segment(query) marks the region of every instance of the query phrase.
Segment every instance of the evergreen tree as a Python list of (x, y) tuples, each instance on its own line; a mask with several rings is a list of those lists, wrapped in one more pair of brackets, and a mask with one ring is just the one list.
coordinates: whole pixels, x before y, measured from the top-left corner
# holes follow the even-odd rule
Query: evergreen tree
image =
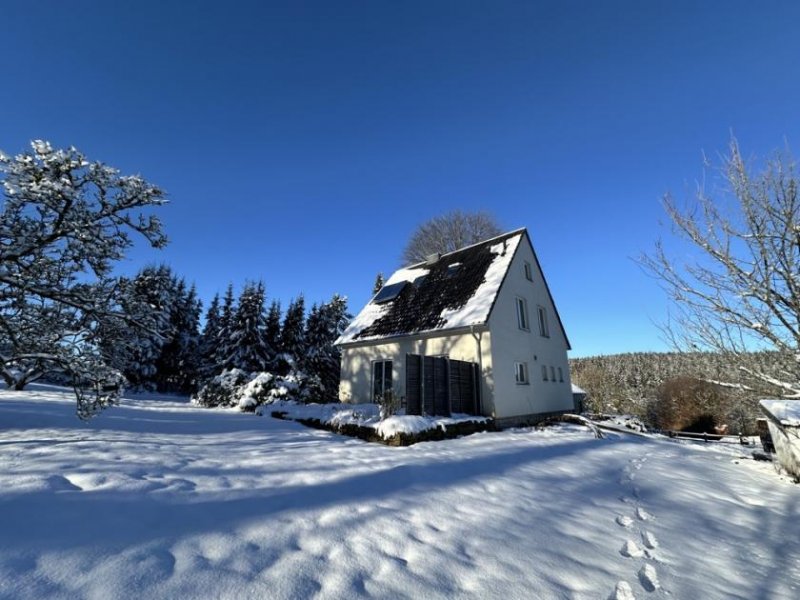
[(285, 315), (281, 335), (281, 344), (283, 353), (287, 356), (298, 365), (305, 352), (306, 347), (305, 338), (305, 303), (302, 293), (297, 299), (293, 300), (290, 303)]
[(248, 372), (264, 371), (269, 368), (269, 364), (274, 354), (274, 350), (269, 344), (266, 338), (266, 325), (265, 292), (263, 282), (253, 284), (246, 284), (239, 298), (237, 309), (232, 318), (227, 331), (227, 340), (226, 344), (230, 352), (225, 362), (228, 367), (238, 368)]
[(118, 319), (108, 319), (100, 324), (100, 345), (103, 355), (111, 366), (121, 371), (131, 387), (140, 390), (156, 390), (158, 364), (163, 346), (172, 338), (173, 328), (171, 321), (171, 308), (174, 299), (172, 289), (174, 284), (172, 272), (166, 265), (145, 267), (132, 279), (121, 278), (118, 283), (120, 312), (136, 322), (148, 324), (146, 328), (130, 329), (125, 322)]
[(348, 312), (346, 298), (335, 294), (330, 301), (319, 306), (315, 304), (309, 314), (306, 329), (306, 351), (301, 363), (309, 378), (309, 393), (314, 400), (322, 402), (337, 401), (340, 375), (341, 353), (338, 347), (334, 346), (334, 342), (344, 331), (351, 317)]
[(377, 294), (380, 290), (385, 284), (385, 279), (383, 273), (379, 272), (376, 277), (373, 287), (372, 293), (373, 295)]
[(219, 322), (219, 332), (214, 357), (214, 370), (218, 373), (227, 368), (233, 367), (228, 363), (228, 359), (232, 353), (232, 348), (230, 347), (231, 329), (236, 308), (234, 302), (234, 294), (233, 285), (229, 283), (224, 296)]
[(206, 379), (217, 375), (216, 368), (216, 350), (219, 343), (221, 325), (220, 302), (219, 294), (215, 294), (209, 306), (206, 316), (206, 320), (200, 340), (200, 358), (199, 375), (201, 379)]
[(199, 321), (201, 310), (201, 304), (198, 298), (194, 286), (187, 289), (185, 280), (173, 276), (171, 293), (170, 314), (171, 335), (162, 347), (160, 356), (157, 362), (156, 385), (158, 391), (187, 393), (195, 389), (199, 367)]
[(273, 351), (273, 355), (270, 362), (274, 362), (277, 356), (282, 352), (281, 341), (281, 309), (279, 301), (273, 300), (270, 305), (266, 320), (265, 337)]

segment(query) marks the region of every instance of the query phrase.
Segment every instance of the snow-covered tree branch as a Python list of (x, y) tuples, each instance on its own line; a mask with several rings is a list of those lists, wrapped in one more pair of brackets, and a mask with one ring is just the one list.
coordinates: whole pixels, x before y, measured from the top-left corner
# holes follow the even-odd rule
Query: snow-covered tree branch
[(795, 161), (786, 150), (768, 160), (760, 172), (754, 173), (743, 158), (736, 140), (732, 139), (721, 169), (722, 187), (708, 191), (704, 184), (699, 185), (694, 204), (682, 207), (669, 195), (665, 198), (664, 205), (678, 239), (688, 247), (681, 261), (659, 241), (654, 252), (641, 258), (643, 267), (659, 280), (676, 307), (664, 329), (671, 341), (679, 348), (705, 349), (726, 353), (735, 361), (750, 349), (774, 350), (783, 358), (784, 380), (746, 369), (781, 395), (800, 396), (800, 202)]
[(164, 193), (138, 176), (121, 176), (117, 170), (98, 162), (91, 162), (75, 148), (55, 149), (46, 141), (33, 141), (31, 151), (11, 157), (0, 154), (3, 200), (0, 216), (0, 374), (10, 386), (21, 387), (53, 368), (71, 377), (77, 393), (79, 415), (85, 419), (102, 406), (114, 401), (119, 385), (119, 375), (108, 367), (98, 349), (96, 337), (99, 322), (114, 319), (126, 320), (131, 328), (146, 326), (115, 310), (116, 284), (109, 276), (112, 267), (133, 243), (133, 236), (140, 236), (156, 248), (167, 244), (160, 221), (145, 210), (165, 203)]

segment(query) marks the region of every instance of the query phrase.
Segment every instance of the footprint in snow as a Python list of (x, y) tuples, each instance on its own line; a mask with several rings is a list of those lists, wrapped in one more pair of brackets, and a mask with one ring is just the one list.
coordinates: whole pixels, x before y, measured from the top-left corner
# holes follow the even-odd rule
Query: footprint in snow
[(615, 589), (612, 593), (608, 598), (608, 600), (636, 600), (631, 587), (627, 582), (623, 581), (619, 581), (616, 585)]
[(645, 547), (652, 550), (658, 547), (658, 542), (655, 536), (651, 532), (647, 531), (642, 531), (642, 540)]
[(630, 528), (633, 524), (633, 520), (629, 517), (622, 515), (618, 515), (616, 518), (616, 522), (621, 526), (626, 528)]
[(660, 587), (660, 585), (655, 568), (649, 564), (645, 564), (640, 570), (638, 574), (641, 585), (649, 592), (653, 592)]
[(637, 507), (636, 511), (636, 515), (639, 520), (646, 521), (650, 520), (654, 518), (653, 515), (652, 515), (645, 510), (640, 507)]
[(644, 551), (632, 540), (627, 540), (620, 551), (620, 554), (627, 557), (634, 558), (638, 558), (644, 556)]

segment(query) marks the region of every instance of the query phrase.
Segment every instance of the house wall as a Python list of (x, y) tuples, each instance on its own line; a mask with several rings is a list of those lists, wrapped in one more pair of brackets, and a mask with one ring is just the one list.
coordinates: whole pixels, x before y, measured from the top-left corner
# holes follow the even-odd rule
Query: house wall
[(472, 362), (482, 364), (483, 373), (482, 377), (481, 402), (483, 415), (491, 415), (494, 409), (492, 390), (492, 362), (491, 344), (489, 331), (475, 331), (475, 335), (480, 337), (480, 358), (478, 349), (479, 345), (474, 336), (469, 332), (459, 335), (446, 335), (418, 337), (406, 337), (383, 343), (342, 347), (341, 375), (339, 397), (342, 402), (362, 403), (372, 401), (372, 363), (377, 360), (393, 360), (393, 388), (396, 395), (405, 399), (405, 354), (416, 354), (430, 356), (447, 356), (452, 359)]
[[(542, 276), (529, 243), (523, 238), (512, 261), (506, 278), (498, 294), (489, 322), (492, 339), (492, 355), (495, 417), (499, 419), (561, 411), (571, 411), (574, 407), (567, 356), (568, 342), (563, 334)], [(527, 304), (530, 330), (521, 330), (518, 325), (516, 303), (516, 297), (524, 298)], [(537, 306), (542, 306), (546, 309), (550, 336), (546, 337), (540, 336)], [(527, 363), (529, 378), (528, 384), (518, 384), (515, 379), (515, 362)], [(525, 277), (524, 265), (526, 261), (531, 266), (532, 282)], [(541, 368), (547, 366), (547, 381), (543, 380)], [(555, 369), (556, 381), (551, 380), (550, 366)], [(558, 370), (560, 366), (564, 381), (559, 381)]]
[(777, 424), (771, 417), (768, 423), (770, 433), (780, 465), (792, 476), (796, 479), (800, 480), (800, 437), (797, 436), (800, 431), (797, 427), (789, 427)]

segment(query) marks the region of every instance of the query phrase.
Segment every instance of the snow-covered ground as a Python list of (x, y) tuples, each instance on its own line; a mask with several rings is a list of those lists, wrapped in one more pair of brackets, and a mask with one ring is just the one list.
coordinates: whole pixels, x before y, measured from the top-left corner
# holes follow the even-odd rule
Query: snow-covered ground
[(522, 429), (397, 448), (367, 443), (285, 421), (224, 410), (201, 409), (175, 399), (131, 399), (84, 425), (75, 419), (73, 400), (63, 392), (41, 389), (31, 392), (0, 391), (0, 597), (5, 598), (442, 598), (463, 597), (486, 598), (800, 598), (800, 487), (776, 475), (773, 466), (738, 457), (747, 451), (707, 444), (698, 446), (613, 433), (600, 441), (579, 425), (539, 431)]

